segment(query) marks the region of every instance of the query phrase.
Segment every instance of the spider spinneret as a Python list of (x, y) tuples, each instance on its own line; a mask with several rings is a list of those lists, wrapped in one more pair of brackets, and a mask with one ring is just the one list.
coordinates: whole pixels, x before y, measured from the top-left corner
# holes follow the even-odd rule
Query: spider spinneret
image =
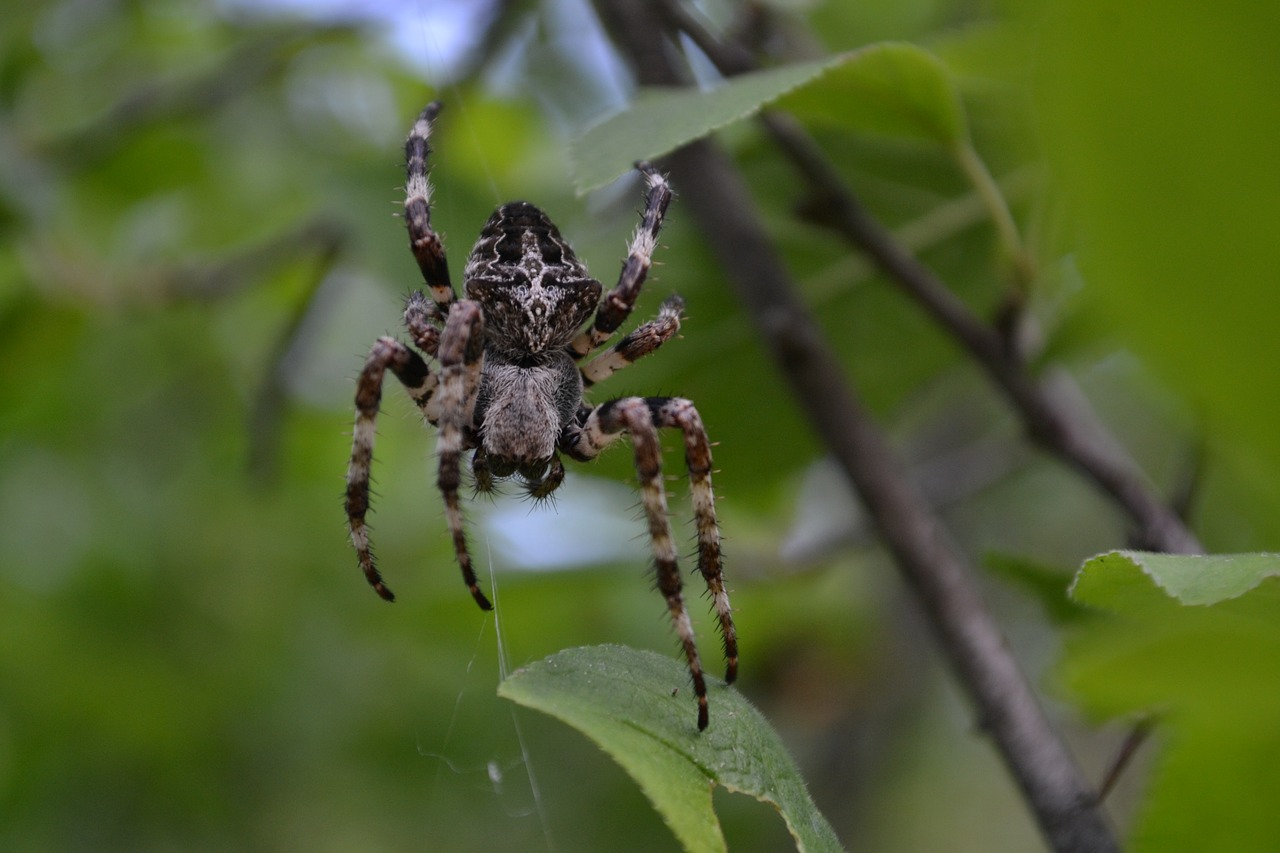
[(406, 139), (406, 196), (404, 206), (411, 247), (428, 290), (407, 298), (404, 324), (418, 352), (391, 336), (377, 339), (358, 378), (352, 454), (347, 475), (346, 507), (351, 539), (367, 580), (386, 601), (395, 600), (374, 563), (366, 524), (375, 424), (387, 369), (400, 381), (428, 422), (438, 427), (439, 485), (456, 558), (468, 589), (481, 609), (491, 609), (472, 567), (460, 504), (461, 458), (470, 451), (476, 491), (489, 492), (498, 480), (513, 478), (535, 499), (550, 496), (564, 481), (561, 455), (586, 463), (623, 435), (630, 436), (654, 558), (656, 578), (684, 652), (698, 703), (698, 730), (706, 728), (709, 719), (705, 681), (691, 623), (685, 607), (675, 546), (668, 518), (658, 430), (669, 428), (681, 431), (690, 481), (697, 540), (697, 564), (718, 616), (727, 664), (725, 681), (737, 677), (737, 639), (723, 578), (719, 528), (715, 516), (710, 444), (700, 417), (690, 400), (671, 397), (622, 397), (592, 407), (583, 391), (658, 348), (679, 331), (683, 303), (677, 295), (664, 300), (655, 319), (643, 324), (588, 362), (585, 358), (608, 341), (631, 313), (647, 273), (672, 193), (664, 177), (647, 163), (636, 163), (646, 183), (645, 207), (617, 284), (606, 295), (547, 216), (534, 205), (519, 201), (500, 206), (485, 224), (464, 268), (463, 299), (452, 286), (442, 242), (431, 226), (431, 187), (426, 173), (430, 134), (441, 105), (432, 102), (423, 110)]

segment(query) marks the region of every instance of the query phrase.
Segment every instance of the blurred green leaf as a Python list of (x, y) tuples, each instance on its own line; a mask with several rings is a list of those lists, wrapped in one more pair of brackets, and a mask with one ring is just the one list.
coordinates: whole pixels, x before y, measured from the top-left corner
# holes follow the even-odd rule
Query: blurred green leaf
[(951, 145), (967, 138), (966, 118), (954, 85), (941, 61), (921, 47), (897, 42), (879, 44), (820, 60), (740, 75), (716, 87), (704, 90), (680, 89), (643, 89), (629, 108), (588, 130), (573, 145), (574, 180), (581, 193), (604, 184), (629, 170), (635, 161), (655, 158), (729, 124), (746, 118), (786, 94), (783, 107), (810, 119), (836, 122), (867, 132), (922, 139)]
[(635, 161), (655, 158), (724, 126), (750, 116), (786, 92), (808, 82), (845, 60), (844, 55), (747, 74), (708, 90), (681, 88), (643, 88), (628, 109), (592, 127), (576, 140), (572, 154), (575, 183), (581, 193), (600, 186), (629, 170)]
[(967, 119), (953, 79), (941, 60), (924, 48), (909, 43), (887, 42), (866, 47), (844, 55), (845, 61), (811, 84), (785, 97), (778, 105), (807, 121), (835, 123), (857, 132), (878, 134), (934, 142), (951, 147), (968, 139)]
[(516, 671), (499, 686), (499, 695), (560, 719), (584, 733), (621, 764), (638, 783), (688, 851), (715, 851), (727, 849), (712, 806), (712, 790), (715, 784), (768, 802), (780, 811), (800, 851), (841, 850), (833, 830), (813, 804), (796, 767), (771, 726), (741, 695), (710, 678), (711, 724), (700, 734), (695, 727), (695, 704), (687, 688), (688, 673), (680, 663), (655, 653), (609, 645), (566, 650)]
[(1185, 0), (1114, 3), (1099, 0), (1050, 4), (1037, 37), (1040, 56), (1036, 112), (1049, 159), (1074, 208), (1080, 233), (1078, 258), (1094, 299), (1107, 311), (1113, 327), (1156, 368), (1163, 380), (1189, 394), (1211, 416), (1210, 427), (1241, 463), (1256, 453), (1267, 461), (1265, 478), (1273, 500), (1279, 500), (1280, 443), (1275, 442), (1275, 407), (1258, 403), (1280, 399), (1280, 372), (1276, 371), (1275, 319), (1280, 313), (1280, 291), (1274, 286), (1280, 251), (1274, 225), (1280, 217), (1280, 170), (1274, 148), (1280, 133), (1280, 63), (1276, 63), (1280, 5), (1239, 0), (1208, 4)]
[(1062, 671), (1066, 684), (1089, 712), (1104, 717), (1159, 713), (1165, 743), (1149, 784), (1149, 797), (1132, 832), (1132, 851), (1272, 850), (1280, 831), (1280, 814), (1274, 809), (1274, 769), (1280, 761), (1280, 695), (1275, 689), (1275, 673), (1280, 670), (1280, 584), (1274, 577), (1280, 568), (1280, 557), (1260, 554), (1200, 557), (1115, 552), (1090, 559), (1081, 569), (1071, 591), (1076, 601), (1110, 612), (1106, 616), (1081, 623), (1071, 634)]

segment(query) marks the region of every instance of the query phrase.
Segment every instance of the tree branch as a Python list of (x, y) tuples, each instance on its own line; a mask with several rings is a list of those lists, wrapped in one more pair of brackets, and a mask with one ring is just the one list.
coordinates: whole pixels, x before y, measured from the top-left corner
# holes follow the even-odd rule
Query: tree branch
[[(972, 572), (945, 531), (911, 487), (893, 457), (890, 446), (846, 382), (841, 365), (798, 295), (738, 173), (712, 142), (702, 140), (672, 153), (668, 161), (688, 204), (801, 406), (868, 508), (884, 540), (924, 610), (960, 682), (976, 706), (983, 728), (992, 736), (1052, 848), (1058, 851), (1111, 851), (1119, 850), (1093, 796), (1061, 739), (1052, 728), (981, 597)], [(597, 0), (597, 7), (623, 52), (632, 59), (642, 84), (675, 85), (683, 82), (663, 39), (652, 36), (662, 30), (647, 0)]]
[[(1020, 415), (1031, 440), (1085, 476), (1119, 505), (1135, 524), (1138, 547), (1174, 553), (1202, 553), (1204, 548), (1176, 511), (1164, 502), (1134, 461), (1089, 412), (1080, 410), (1081, 400), (1074, 397), (1069, 404), (1049, 385), (1029, 373), (1019, 351), (1000, 330), (979, 318), (933, 272), (902, 247), (890, 232), (869, 214), (815, 142), (795, 120), (777, 112), (765, 112), (760, 119), (774, 141), (807, 180), (824, 221), (873, 260), (876, 265), (972, 355)], [(662, 0), (663, 13), (691, 39), (726, 77), (754, 69), (753, 57), (738, 45), (718, 41), (678, 3)]]

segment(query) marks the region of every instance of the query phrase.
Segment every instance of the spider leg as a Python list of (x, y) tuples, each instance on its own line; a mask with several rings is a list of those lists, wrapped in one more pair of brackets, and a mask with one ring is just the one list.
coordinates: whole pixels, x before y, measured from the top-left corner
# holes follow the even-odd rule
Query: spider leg
[(684, 303), (678, 295), (673, 294), (664, 301), (659, 310), (658, 317), (636, 328), (608, 350), (581, 367), (584, 386), (590, 387), (656, 350), (679, 331)]
[(440, 369), (439, 420), (440, 433), (438, 441), (439, 469), (438, 484), (444, 500), (446, 518), (452, 537), (455, 553), (464, 581), (476, 602), (485, 611), (493, 608), (480, 589), (467, 546), (459, 495), (461, 476), (460, 456), (469, 446), (479, 385), (483, 360), (484, 321), (480, 306), (470, 301), (453, 302), (439, 346)]
[(683, 602), (681, 579), (667, 512), (666, 494), (662, 484), (661, 453), (657, 430), (661, 428), (680, 428), (684, 438), (686, 463), (689, 470), (698, 542), (698, 564), (719, 616), (727, 661), (726, 682), (733, 682), (737, 673), (737, 640), (728, 595), (723, 583), (720, 540), (712, 490), (710, 445), (696, 409), (687, 399), (659, 397), (651, 398), (627, 397), (605, 403), (587, 413), (567, 452), (580, 461), (592, 459), (624, 432), (631, 436), (644, 507), (654, 552), (658, 588), (664, 596), (686, 656), (699, 706), (698, 729), (704, 729), (708, 721), (706, 690), (692, 625)]
[(392, 602), (395, 596), (384, 583), (373, 558), (366, 523), (369, 501), (370, 470), (376, 434), (376, 417), (379, 409), (385, 372), (389, 368), (405, 387), (418, 406), (425, 412), (438, 385), (438, 378), (419, 355), (394, 338), (381, 337), (373, 345), (358, 379), (355, 400), (357, 413), (354, 425), (352, 453), (347, 474), (346, 507), (351, 541), (357, 553), (359, 563), (369, 583), (382, 598)]
[(686, 398), (658, 398), (646, 399), (651, 409), (654, 422), (660, 428), (679, 428), (683, 438), (697, 538), (698, 567), (717, 613), (726, 659), (726, 684), (736, 681), (738, 662), (737, 638), (728, 593), (724, 586), (721, 541), (715, 509), (715, 497), (711, 478), (712, 458), (709, 440), (699, 414), (693, 404)]
[(709, 440), (699, 414), (691, 401), (681, 398), (649, 398), (649, 405), (654, 408), (653, 418), (658, 427), (681, 429), (683, 437), (697, 537), (698, 567), (718, 616), (726, 661), (725, 683), (733, 683), (737, 677), (738, 657), (737, 639), (728, 593), (724, 585), (720, 535), (715, 509), (715, 497), (711, 479), (712, 458)]
[(411, 248), (432, 299), (437, 305), (447, 309), (456, 299), (449, 273), (443, 244), (431, 225), (430, 211), (432, 188), (427, 175), (427, 159), (431, 151), (429, 139), (434, 121), (442, 106), (439, 102), (432, 102), (425, 107), (411, 129), (405, 142), (406, 178), (404, 207)]
[(445, 315), (435, 302), (427, 300), (420, 291), (413, 291), (407, 299), (403, 316), (404, 323), (417, 347), (428, 356), (436, 357), (438, 353), (440, 330), (444, 323)]
[(635, 232), (617, 285), (602, 299), (591, 326), (580, 333), (570, 345), (570, 353), (578, 360), (598, 347), (614, 333), (630, 314), (652, 263), (651, 259), (672, 193), (664, 176), (648, 163), (638, 162), (635, 167), (644, 175), (646, 183), (646, 202), (641, 221)]

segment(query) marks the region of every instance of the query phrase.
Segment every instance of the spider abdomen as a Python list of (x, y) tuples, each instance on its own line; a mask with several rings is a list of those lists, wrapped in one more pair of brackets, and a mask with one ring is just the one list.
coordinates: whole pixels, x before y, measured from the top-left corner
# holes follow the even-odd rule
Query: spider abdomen
[(511, 468), (522, 469), (550, 460), (565, 424), (575, 415), (582, 392), (582, 380), (576, 365), (567, 353), (560, 350), (533, 364), (506, 363), (495, 358), (486, 361), (476, 408), (482, 447), (498, 469), (505, 461)]

